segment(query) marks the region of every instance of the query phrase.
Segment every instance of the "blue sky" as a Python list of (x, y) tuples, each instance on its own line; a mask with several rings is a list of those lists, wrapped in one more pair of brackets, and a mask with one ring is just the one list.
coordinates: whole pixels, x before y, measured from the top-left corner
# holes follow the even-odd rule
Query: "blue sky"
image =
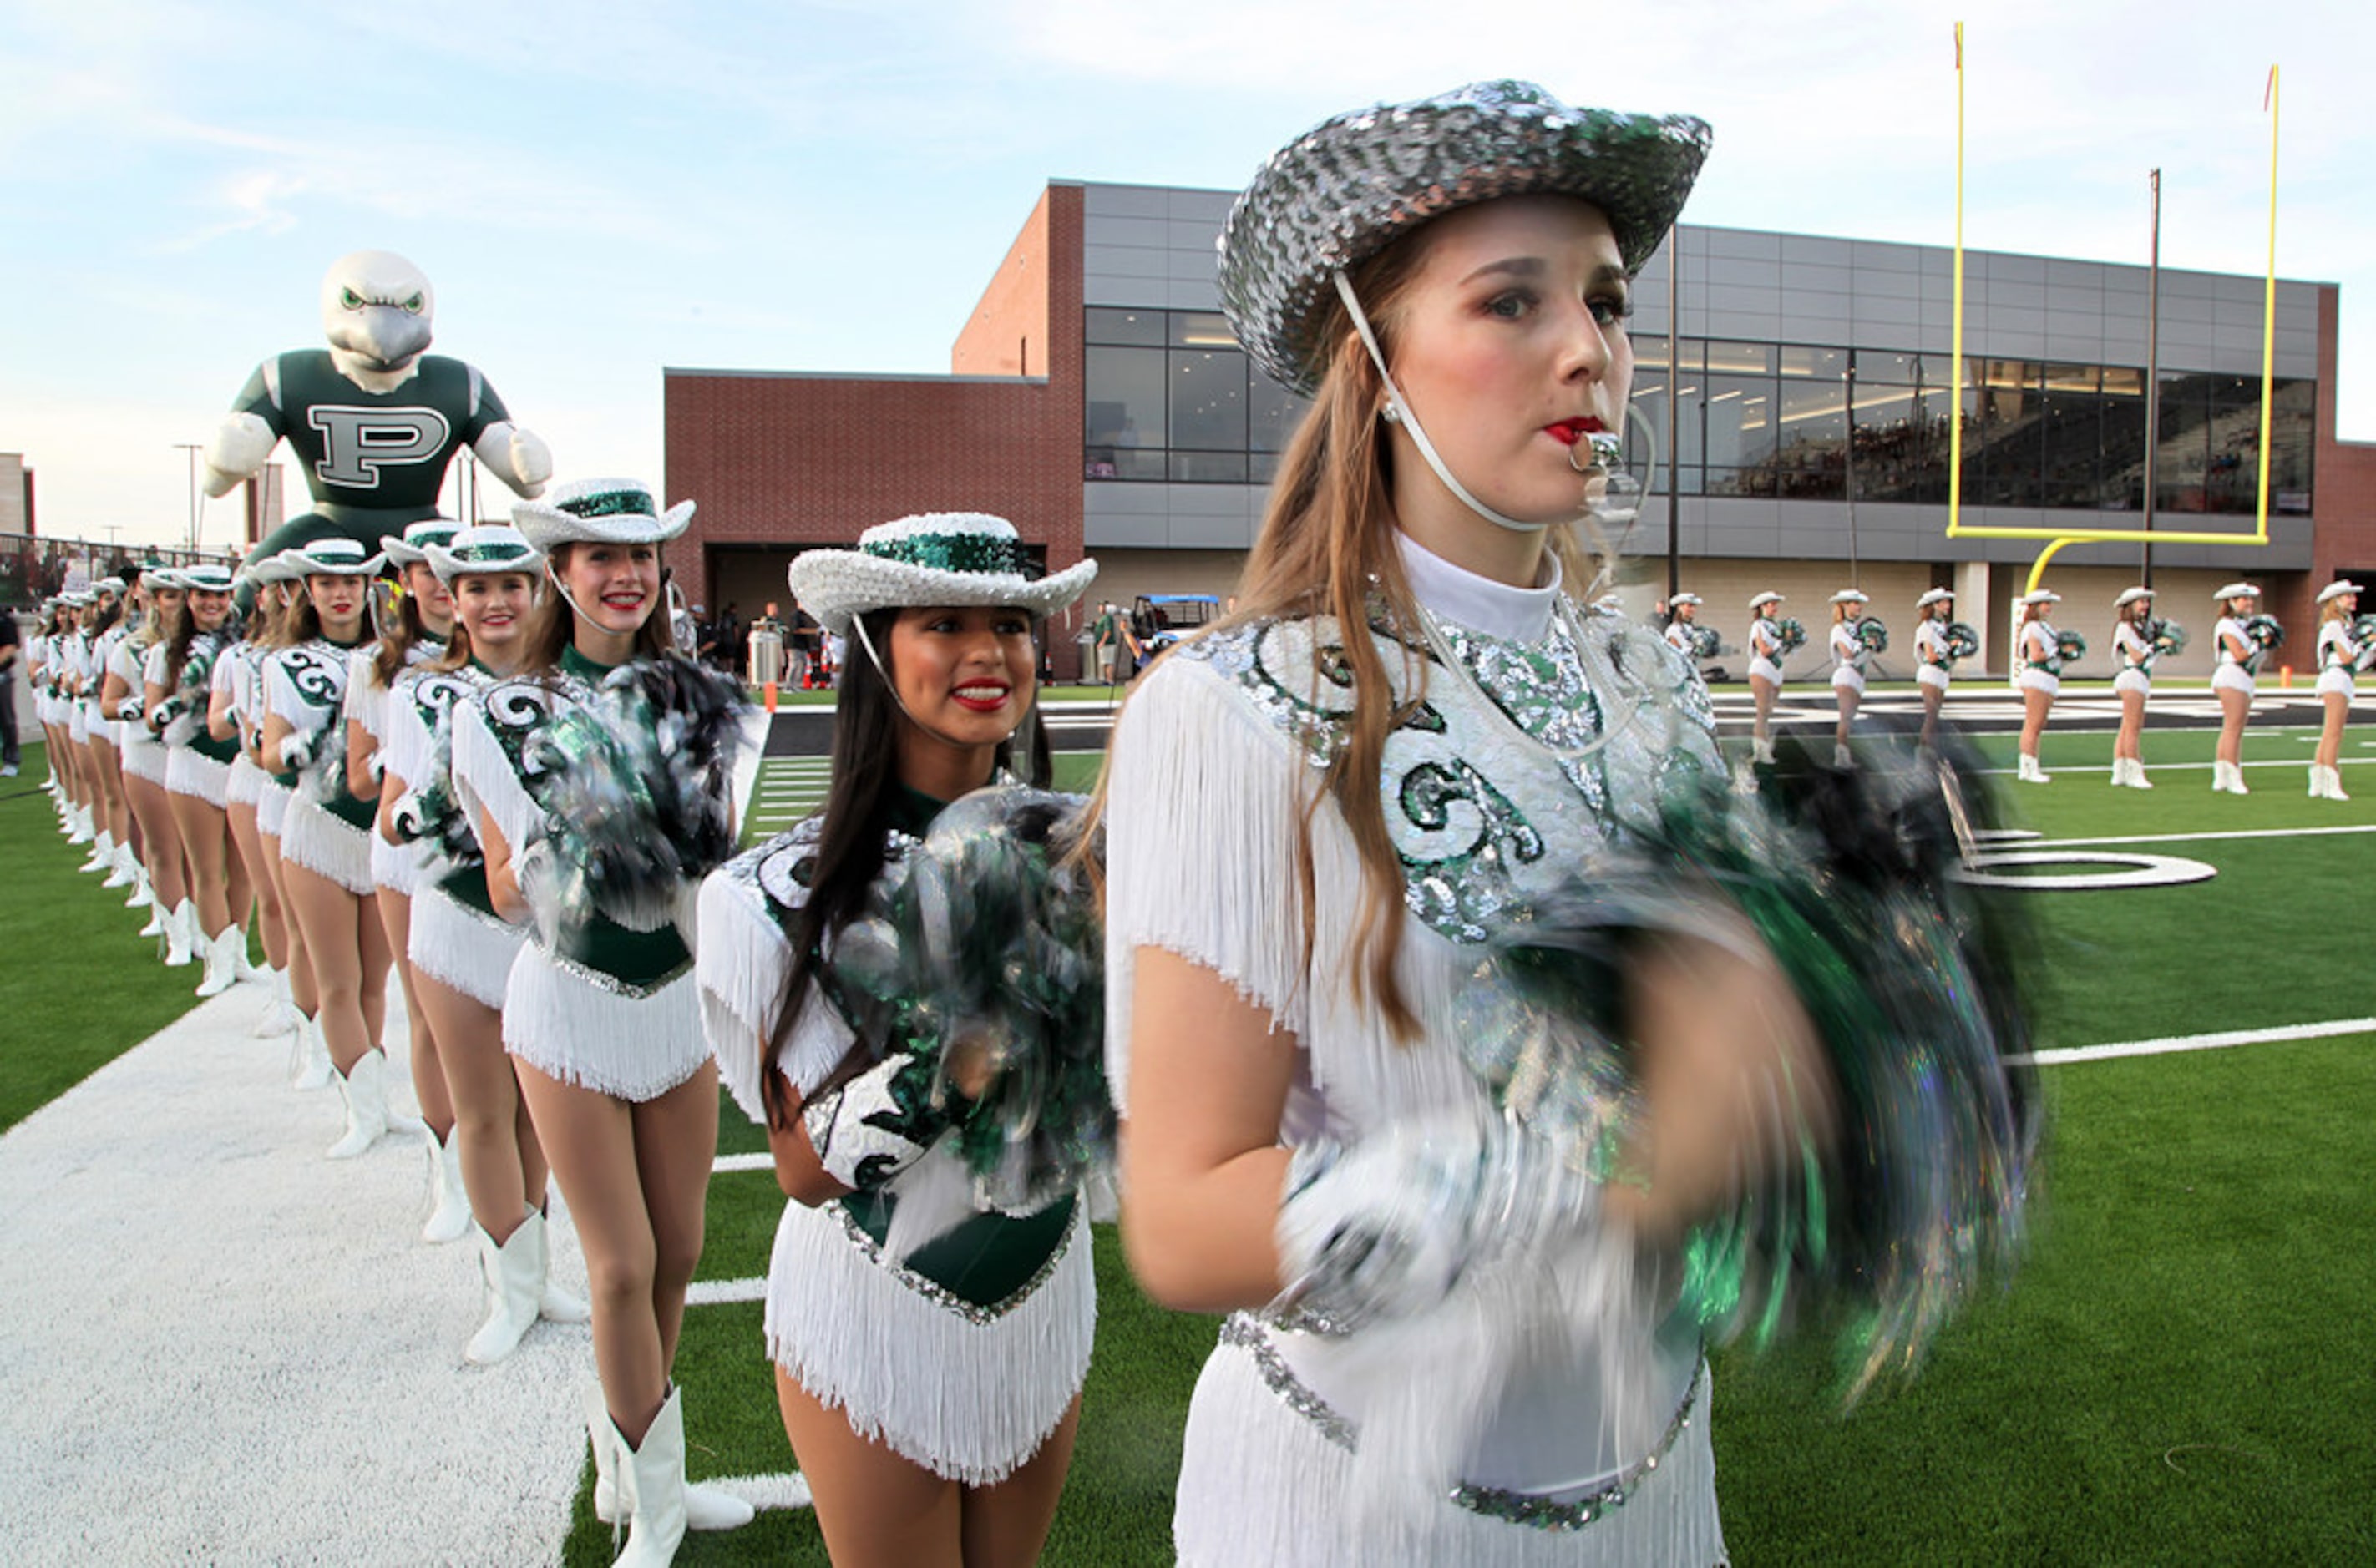
[[(2267, 65), (2284, 65), (2279, 273), (2344, 284), (2342, 434), (2376, 440), (2376, 117), (2368, 108), (2376, 9), (2362, 3), (2179, 4), (1782, 0), (1758, 6), (1676, 0), (1628, 9), (1482, 0), (1206, 0), (1168, 6), (1037, 0), (899, 5), (416, 0), (337, 8), (234, 0), (0, 0), (0, 443), (36, 468), (42, 532), (132, 540), (178, 536), (187, 517), (186, 458), (172, 444), (203, 440), (259, 358), (320, 342), (315, 291), (329, 261), (354, 248), (395, 249), (424, 267), (438, 291), (436, 350), (474, 362), (552, 450), (560, 475), (660, 474), (662, 366), (933, 373), (1048, 177), (1234, 187), (1277, 145), (1331, 112), (1494, 76), (1529, 76), (1574, 102), (1701, 113), (1716, 125), (1716, 150), (1686, 218), (1704, 223), (1942, 244), (1953, 238), (1953, 20), (1967, 12), (1970, 245), (2141, 263), (2146, 245), (2146, 170), (2164, 169), (2164, 265), (2258, 273), (2264, 264), (2269, 124), (2260, 101)], [(209, 505), (206, 537), (222, 544), (234, 526), (231, 500)]]

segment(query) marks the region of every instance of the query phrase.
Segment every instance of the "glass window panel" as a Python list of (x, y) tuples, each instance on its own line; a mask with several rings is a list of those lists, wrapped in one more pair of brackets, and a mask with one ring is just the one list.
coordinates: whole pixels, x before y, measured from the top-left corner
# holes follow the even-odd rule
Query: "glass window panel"
[(1925, 448), (1920, 403), (1912, 386), (1867, 384), (1860, 373), (1855, 386), (1852, 419), (1852, 476), (1858, 499), (1914, 501), (1923, 477)]
[(2094, 365), (2062, 364), (2048, 364), (2044, 369), (2044, 388), (2049, 394), (2061, 392), (2093, 393), (2100, 388), (2101, 368)]
[(1248, 479), (1250, 482), (1267, 484), (1276, 479), (1279, 458), (1277, 453), (1257, 451), (1248, 455)]
[(1777, 474), (1776, 493), (1788, 499), (1837, 499), (1845, 495), (1847, 432), (1846, 383), (1838, 380), (1783, 380), (1779, 389), (1779, 419), (1774, 465)]
[(2316, 382), (2311, 378), (2277, 381), (2273, 405), (2270, 488), (2272, 511), (2292, 515), (2307, 515), (2311, 509)]
[(1773, 345), (1736, 342), (1710, 341), (1705, 346), (1705, 366), (1711, 374), (1771, 374), (1775, 367), (1775, 349)]
[(1106, 307), (1090, 307), (1086, 310), (1085, 341), (1095, 344), (1162, 346), (1165, 340), (1165, 312), (1154, 310), (1133, 310)]
[(1166, 424), (1166, 354), (1160, 350), (1095, 346), (1085, 349), (1086, 439), (1093, 458), (1115, 450), (1163, 445)]
[(2206, 463), (2209, 447), (2209, 377), (2165, 374), (2158, 393), (2158, 425), (2156, 457), (2156, 511), (2178, 513), (2200, 513), (2210, 509), (2206, 484)]
[(1248, 478), (1248, 455), (1243, 452), (1174, 451), (1170, 454), (1169, 477), (1174, 482), (1246, 482)]
[(1158, 448), (1109, 447), (1088, 448), (1085, 467), (1086, 477), (1093, 480), (1160, 481), (1166, 477), (1165, 452)]
[(1855, 351), (1855, 374), (1859, 383), (1870, 382), (1911, 385), (1919, 383), (1922, 376), (1921, 360), (1919, 354), (1859, 349)]
[(1170, 345), (1177, 347), (1232, 349), (1238, 346), (1224, 316), (1218, 313), (1170, 312), (1169, 315)]
[(1713, 466), (1738, 468), (1764, 463), (1771, 458), (1776, 448), (1776, 384), (1770, 378), (1710, 374), (1706, 379), (1705, 434), (1706, 461)]
[(1249, 369), (1248, 445), (1256, 452), (1276, 452), (1285, 450), (1309, 407), (1308, 402), (1285, 389), (1259, 371)]
[(2144, 377), (2142, 370), (2134, 367), (2102, 367), (2102, 390), (2108, 396), (2143, 398), (2144, 391)]
[(1776, 493), (1775, 474), (1769, 468), (1739, 469), (1711, 468), (1705, 470), (1705, 493), (1711, 496), (1732, 496), (1760, 498), (1771, 498)]
[(1247, 359), (1236, 350), (1172, 350), (1169, 353), (1170, 416), (1170, 446), (1207, 451), (1232, 451), (1242, 455), (1247, 446)]
[(1849, 366), (1849, 352), (1845, 350), (1791, 346), (1783, 346), (1778, 350), (1779, 374), (1788, 377), (1817, 377), (1838, 379), (1846, 374)]
[(2092, 391), (2075, 390), (2076, 375), (2062, 376), (2064, 390), (2057, 390), (2054, 369), (2049, 369), (2040, 433), (2044, 505), (2050, 507), (2092, 508), (2097, 505), (2097, 480), (2101, 457), (2101, 398)]

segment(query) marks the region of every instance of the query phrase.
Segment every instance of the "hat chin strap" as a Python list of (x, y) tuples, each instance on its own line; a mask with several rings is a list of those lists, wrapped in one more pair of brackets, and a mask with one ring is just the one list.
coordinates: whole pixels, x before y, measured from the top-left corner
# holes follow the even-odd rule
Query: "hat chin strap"
[[(1424, 461), (1457, 500), (1479, 517), (1505, 529), (1523, 534), (1544, 533), (1552, 524), (1520, 520), (1491, 508), (1475, 497), (1451, 471), (1435, 448), (1390, 373), (1379, 344), (1347, 275), (1340, 269), (1332, 273), (1335, 288), (1382, 380), (1387, 393), (1388, 406), (1384, 417), (1406, 430)], [(1588, 469), (1577, 471), (1587, 474), (1596, 470)]]
[[(901, 713), (909, 722), (933, 738), (957, 750), (968, 750), (976, 743), (958, 740), (922, 720), (910, 710), (900, 695), (885, 661), (873, 643), (861, 615), (852, 614), (849, 619), (851, 628), (883, 682), (885, 690)], [(1022, 725), (1019, 721), (998, 744), (1010, 741)]]

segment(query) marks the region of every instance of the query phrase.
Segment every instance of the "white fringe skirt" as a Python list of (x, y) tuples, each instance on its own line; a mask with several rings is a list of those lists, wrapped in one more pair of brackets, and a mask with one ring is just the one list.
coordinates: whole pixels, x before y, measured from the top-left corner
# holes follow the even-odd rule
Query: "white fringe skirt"
[(369, 833), (371, 875), (374, 886), (410, 897), (417, 896), (420, 884), (420, 848), (416, 843), (390, 844), (376, 832)]
[(1182, 1568), (1234, 1568), (1257, 1562), (1274, 1568), (1458, 1564), (1465, 1568), (1705, 1568), (1727, 1561), (1715, 1490), (1707, 1372), (1703, 1369), (1684, 1423), (1657, 1467), (1644, 1474), (1625, 1502), (1572, 1530), (1552, 1530), (1487, 1516), (1443, 1497), (1401, 1493), (1389, 1508), (1352, 1507), (1354, 1457), (1271, 1386), (1254, 1348), (1224, 1340), (1206, 1364), (1192, 1398), (1175, 1509), (1175, 1544)]
[(422, 885), (413, 896), (407, 956), (416, 971), (492, 1009), (503, 1009), (510, 973), (520, 951), (528, 945), (526, 931), (462, 903), (432, 882)]
[[(124, 771), (162, 788), (167, 788), (168, 749), (147, 732), (145, 725), (137, 726), (127, 723), (122, 732), (125, 738), (119, 748), (120, 764)], [(139, 739), (129, 738), (137, 728)]]
[(220, 810), (227, 804), (231, 766), (206, 756), (188, 746), (169, 747), (164, 784), (169, 792), (201, 799)]
[(243, 752), (231, 765), (226, 798), (228, 803), (258, 806), (268, 776)]
[(279, 836), (283, 862), (308, 870), (333, 882), (362, 897), (373, 894), (368, 835), (337, 817), (314, 802), (298, 795), (289, 804)]
[(281, 836), (288, 810), (293, 799), (293, 790), (279, 783), (267, 773), (264, 778), (258, 799), (258, 826), (260, 835), (277, 838)]
[(937, 1287), (883, 1259), (879, 1249), (837, 1203), (814, 1209), (790, 1202), (779, 1222), (769, 1269), (765, 1330), (770, 1359), (821, 1403), (842, 1410), (854, 1432), (882, 1443), (942, 1478), (974, 1486), (995, 1485), (1033, 1456), (1063, 1417), (1085, 1382), (1096, 1325), (1095, 1277), (1086, 1202), (1076, 1201), (1067, 1235), (1029, 1292), (995, 1317), (958, 1301), (935, 1300)]
[(511, 966), (503, 1002), (505, 1044), (508, 1051), (552, 1078), (635, 1103), (647, 1102), (683, 1084), (709, 1060), (691, 963), (654, 992), (637, 997), (607, 975), (557, 957), (532, 941), (523, 944)]

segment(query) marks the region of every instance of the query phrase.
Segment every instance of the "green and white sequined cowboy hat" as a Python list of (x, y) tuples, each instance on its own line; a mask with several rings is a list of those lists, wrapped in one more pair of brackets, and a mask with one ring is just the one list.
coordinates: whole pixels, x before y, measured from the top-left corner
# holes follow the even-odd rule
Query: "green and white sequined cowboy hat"
[(386, 560), (400, 568), (426, 562), (425, 548), (432, 543), (445, 543), (450, 540), (462, 527), (457, 519), (434, 517), (407, 524), (400, 535), (384, 535), (381, 542)]
[(1629, 274), (1647, 262), (1681, 209), (1710, 147), (1711, 128), (1696, 117), (1641, 115), (1569, 106), (1532, 83), (1504, 80), (1471, 84), (1435, 98), (1348, 112), (1322, 123), (1273, 155), (1235, 203), (1219, 239), (1219, 289), (1223, 310), (1240, 343), (1273, 379), (1309, 397), (1315, 390), (1327, 347), (1320, 338), (1336, 297), (1335, 273), (1350, 270), (1434, 218), (1470, 205), (1511, 196), (1550, 194), (1582, 198), (1606, 214)]
[(213, 563), (200, 563), (180, 568), (175, 575), (179, 585), (187, 590), (225, 595), (236, 588), (236, 572), (230, 565)]
[(448, 542), (431, 542), (424, 547), (425, 557), (441, 582), (450, 585), (458, 576), (514, 572), (541, 575), (544, 555), (517, 529), (500, 524), (477, 526), (457, 531)]
[(683, 501), (661, 513), (651, 489), (641, 481), (624, 479), (594, 479), (571, 481), (555, 487), (541, 500), (519, 502), (513, 508), (513, 522), (532, 546), (548, 554), (559, 545), (575, 542), (599, 542), (619, 544), (662, 543), (683, 535), (696, 507), (693, 501)]
[(1097, 576), (1098, 564), (1088, 559), (1052, 576), (1039, 576), (1011, 522), (974, 512), (914, 515), (870, 528), (861, 534), (857, 551), (811, 550), (795, 558), (788, 572), (790, 587), (796, 599), (830, 631), (845, 636), (854, 616), (886, 607), (979, 606), (1018, 608), (1042, 618), (1075, 602)]
[(362, 544), (343, 537), (324, 537), (304, 545), (292, 546), (281, 552), (278, 558), (295, 569), (297, 576), (318, 575), (368, 576), (376, 575), (386, 559), (384, 553), (365, 554)]

